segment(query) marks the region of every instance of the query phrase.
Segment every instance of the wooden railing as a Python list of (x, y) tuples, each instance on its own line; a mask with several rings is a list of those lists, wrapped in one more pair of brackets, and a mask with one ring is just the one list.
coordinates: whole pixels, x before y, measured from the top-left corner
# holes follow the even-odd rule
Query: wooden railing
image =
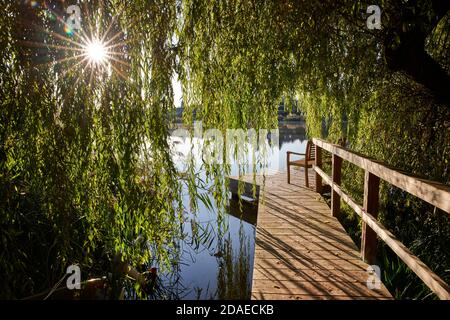
[[(331, 144), (320, 139), (312, 139), (316, 148), (315, 169), (315, 184), (316, 192), (320, 193), (322, 188), (322, 180), (331, 187), (331, 214), (336, 217), (340, 215), (340, 205), (341, 199), (349, 205), (362, 219), (362, 230), (361, 253), (363, 259), (371, 265), (375, 262), (377, 242), (377, 236), (387, 244), (401, 260), (441, 299), (450, 299), (450, 287), (417, 257), (377, 220), (379, 196), (379, 185), (381, 179), (421, 199), (450, 214), (450, 187), (439, 183), (415, 177), (409, 174), (388, 166), (380, 162), (347, 150), (337, 145)], [(343, 159), (365, 170), (364, 191), (364, 200), (362, 206), (358, 204), (347, 194), (341, 189), (341, 170)], [(322, 149), (332, 154), (332, 177), (328, 176), (321, 168), (322, 164)]]

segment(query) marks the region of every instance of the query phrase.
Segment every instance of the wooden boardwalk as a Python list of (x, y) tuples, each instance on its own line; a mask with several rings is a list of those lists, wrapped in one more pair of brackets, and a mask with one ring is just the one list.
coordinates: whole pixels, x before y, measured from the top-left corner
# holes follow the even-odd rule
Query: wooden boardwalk
[[(368, 265), (360, 259), (360, 253), (357, 247), (336, 218), (331, 216), (330, 209), (320, 195), (305, 187), (303, 169), (291, 171), (291, 184), (287, 184), (286, 173), (279, 173), (266, 177), (265, 186), (261, 185), (258, 177), (257, 182), (261, 187), (261, 195), (259, 199), (252, 290), (252, 299), (294, 299), (298, 300), (323, 299), (393, 299), (383, 284), (379, 290), (372, 290), (367, 287)], [(311, 169), (310, 186), (314, 185), (314, 175)], [(251, 177), (244, 177), (244, 181), (251, 181)]]

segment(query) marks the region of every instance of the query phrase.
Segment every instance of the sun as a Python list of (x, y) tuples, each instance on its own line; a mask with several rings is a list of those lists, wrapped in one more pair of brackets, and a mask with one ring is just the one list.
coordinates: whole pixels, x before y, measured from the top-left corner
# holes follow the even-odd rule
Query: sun
[(103, 64), (107, 61), (108, 55), (107, 49), (106, 45), (99, 40), (98, 39), (94, 39), (90, 41), (84, 46), (85, 55), (91, 63), (98, 64)]

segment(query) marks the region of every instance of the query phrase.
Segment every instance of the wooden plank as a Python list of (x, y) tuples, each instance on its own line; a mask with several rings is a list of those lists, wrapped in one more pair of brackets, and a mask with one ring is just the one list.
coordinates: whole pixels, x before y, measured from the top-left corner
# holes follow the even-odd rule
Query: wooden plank
[[(333, 184), (341, 185), (341, 174), (342, 162), (342, 158), (339, 157), (333, 154), (332, 157), (332, 176)], [(340, 197), (336, 192), (332, 191), (331, 206), (331, 213), (333, 217), (335, 217), (339, 218), (340, 214)]]
[(367, 273), (365, 270), (361, 271), (353, 271), (350, 278), (348, 272), (336, 270), (331, 271), (327, 270), (313, 269), (293, 270), (284, 268), (286, 269), (273, 269), (269, 270), (259, 269), (255, 269), (253, 275), (253, 279), (277, 280), (281, 280), (286, 281), (292, 279), (310, 279), (316, 282), (328, 282), (331, 280), (337, 282), (342, 282), (365, 283), (367, 280)]
[[(299, 237), (287, 236), (289, 237), (284, 237), (283, 241), (286, 246), (291, 246), (305, 250), (309, 250), (335, 252), (353, 252), (357, 253), (358, 249), (354, 243), (350, 241), (346, 243), (336, 241), (336, 242), (323, 241), (321, 238), (316, 238), (317, 242), (312, 241)], [(258, 234), (258, 239), (255, 244), (263, 243), (271, 241), (275, 242), (277, 240), (268, 239), (259, 233)]]
[(438, 182), (427, 180), (402, 171), (402, 170), (394, 168), (375, 160), (345, 149), (337, 145), (331, 144), (320, 139), (314, 138), (313, 141), (317, 146), (350, 162), (368, 171), (389, 183), (435, 206), (450, 214), (450, 187)]
[[(356, 246), (335, 217), (330, 216), (330, 209), (317, 193), (302, 184), (304, 172), (294, 169), (291, 174), (291, 184), (287, 184), (285, 172), (266, 177), (266, 184), (261, 186), (261, 196), (259, 200), (253, 273), (252, 299), (268, 297), (275, 299), (329, 299), (391, 299), (391, 296), (383, 285), (380, 290), (372, 290), (367, 287), (368, 265), (360, 259), (360, 255)], [(315, 173), (310, 171), (310, 179), (315, 181)], [(257, 178), (257, 183), (261, 182), (263, 178)]]
[(378, 297), (385, 297), (384, 291), (372, 290), (367, 287), (365, 283), (361, 284), (357, 282), (330, 281), (320, 282), (314, 281), (310, 279), (304, 280), (294, 280), (290, 279), (285, 281), (281, 280), (268, 280), (260, 279), (254, 282), (254, 291), (264, 291), (265, 293), (294, 294), (302, 295), (309, 294), (313, 296), (318, 296), (322, 295), (331, 297), (334, 296), (355, 296)]
[(343, 259), (350, 262), (355, 265), (364, 267), (365, 265), (359, 263), (361, 260), (357, 252), (350, 252), (338, 251), (338, 250), (331, 252), (325, 250), (317, 251), (305, 248), (300, 246), (299, 248), (293, 249), (277, 247), (276, 250), (265, 247), (257, 247), (255, 251), (261, 258), (272, 259), (289, 259), (292, 261), (300, 259), (307, 261), (318, 262), (322, 261), (337, 264)]
[(345, 295), (341, 296), (335, 295), (323, 295), (315, 296), (308, 293), (303, 295), (297, 294), (292, 294), (270, 293), (252, 293), (251, 299), (258, 300), (386, 300), (393, 299), (388, 297), (379, 297), (357, 296), (353, 296)]
[[(323, 243), (330, 244), (330, 245), (342, 243), (348, 246), (354, 245), (352, 240), (350, 238), (338, 237), (333, 237), (314, 234), (302, 235), (304, 234), (292, 234), (292, 232), (287, 233), (281, 234), (284, 238), (288, 238), (296, 240), (300, 242)], [(262, 237), (261, 236), (260, 232), (257, 232), (257, 239)]]
[[(322, 164), (322, 149), (316, 145), (315, 167), (321, 168)], [(320, 194), (322, 191), (322, 180), (320, 176), (316, 172), (315, 175), (315, 191)]]
[[(241, 196), (242, 195), (251, 199), (258, 199), (260, 191), (259, 189), (260, 189), (259, 185), (253, 185), (253, 183), (244, 181), (230, 177), (229, 180), (229, 187), (228, 187), (233, 196)], [(241, 189), (242, 187), (242, 193), (239, 195), (239, 186), (240, 182), (242, 184)]]
[[(364, 211), (372, 215), (376, 220), (378, 215), (379, 199), (379, 189), (380, 179), (376, 176), (366, 170), (365, 174), (364, 191)], [(377, 235), (363, 220), (362, 228), (361, 254), (363, 258), (367, 263), (371, 264), (375, 263), (376, 259), (377, 245)]]
[(323, 259), (315, 261), (299, 260), (287, 261), (283, 259), (267, 258), (255, 259), (254, 269), (275, 270), (281, 269), (296, 270), (316, 270), (339, 271), (345, 271), (349, 273), (349, 278), (351, 278), (350, 274), (354, 272), (361, 271), (367, 272), (367, 268), (366, 265), (360, 265), (342, 260), (341, 263), (337, 264), (336, 261), (328, 260)]

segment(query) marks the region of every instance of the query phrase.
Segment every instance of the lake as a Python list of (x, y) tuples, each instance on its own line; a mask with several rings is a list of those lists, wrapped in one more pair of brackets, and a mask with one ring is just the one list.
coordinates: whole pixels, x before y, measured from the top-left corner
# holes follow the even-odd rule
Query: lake
[[(212, 206), (208, 206), (199, 200), (197, 212), (185, 211), (183, 229), (187, 237), (180, 242), (181, 261), (174, 270), (162, 277), (164, 285), (171, 293), (169, 298), (182, 299), (250, 299), (255, 241), (255, 236), (257, 205), (244, 203), (241, 209), (238, 202), (230, 197), (224, 219), (219, 219), (214, 199), (208, 189), (212, 182), (197, 191), (212, 202)], [(268, 172), (284, 171), (286, 167), (286, 151), (305, 152), (307, 141), (304, 122), (279, 122), (279, 130), (278, 145), (270, 146), (270, 150), (265, 155), (268, 166)], [(174, 150), (174, 158), (180, 171), (184, 171), (184, 163), (183, 158), (192, 148), (196, 167), (201, 178), (206, 180), (205, 174), (202, 170), (201, 150), (204, 142), (202, 138), (181, 138), (175, 134), (171, 138)], [(183, 182), (183, 203), (186, 209), (190, 207), (190, 199), (186, 184)], [(236, 161), (231, 161), (231, 175), (238, 175), (239, 167)], [(252, 165), (246, 165), (243, 170), (241, 165), (241, 173), (252, 173)], [(246, 153), (248, 164), (257, 151), (251, 150)], [(269, 135), (267, 139), (267, 143), (274, 138)], [(194, 238), (193, 235), (202, 235)]]

